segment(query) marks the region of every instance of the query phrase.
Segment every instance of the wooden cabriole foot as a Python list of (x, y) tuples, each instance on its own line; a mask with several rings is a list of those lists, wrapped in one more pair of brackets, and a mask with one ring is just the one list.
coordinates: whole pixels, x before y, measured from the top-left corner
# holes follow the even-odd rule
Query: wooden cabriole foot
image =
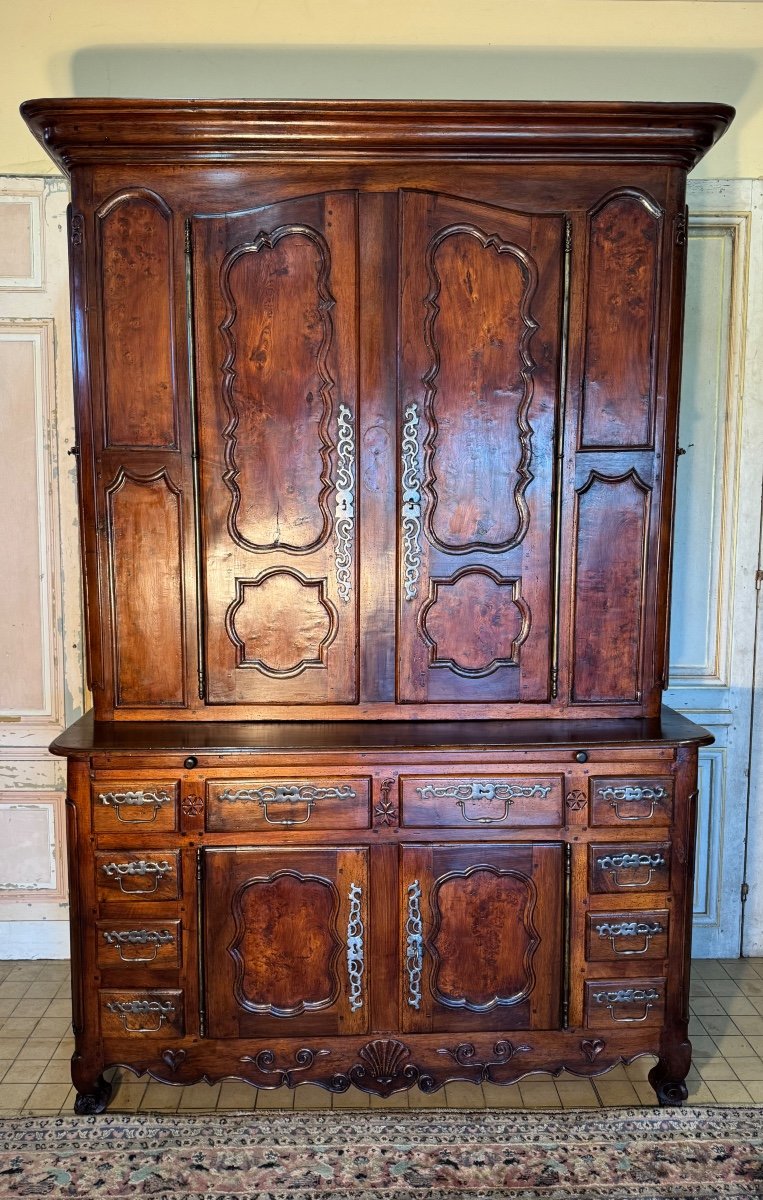
[(683, 1078), (671, 1078), (660, 1060), (649, 1073), (648, 1079), (656, 1094), (660, 1106), (680, 1107), (687, 1098), (688, 1092), (686, 1084)]
[(104, 1112), (109, 1102), (112, 1092), (112, 1086), (103, 1075), (99, 1075), (92, 1089), (87, 1091), (78, 1091), (75, 1101), (74, 1110), (77, 1115), (92, 1115)]

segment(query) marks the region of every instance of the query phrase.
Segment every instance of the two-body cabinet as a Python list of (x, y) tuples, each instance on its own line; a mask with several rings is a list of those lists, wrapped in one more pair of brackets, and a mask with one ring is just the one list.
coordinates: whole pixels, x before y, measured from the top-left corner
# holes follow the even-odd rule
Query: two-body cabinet
[(595, 1072), (642, 1051), (658, 1052), (660, 1096), (679, 1100), (688, 1060), (685, 966), (698, 729), (659, 713), (664, 683), (686, 228), (685, 175), (731, 119), (724, 106), (41, 101), (25, 105), (26, 120), (72, 177), (71, 262), (89, 672), (95, 715), (55, 745), (69, 756), (79, 1025), (75, 1075), (83, 1106), (103, 1104), (102, 1067), (119, 1061), (175, 1081), (233, 1073), (263, 1086), (310, 1081), (382, 1091), (461, 1078), (508, 1080), (550, 1064)]

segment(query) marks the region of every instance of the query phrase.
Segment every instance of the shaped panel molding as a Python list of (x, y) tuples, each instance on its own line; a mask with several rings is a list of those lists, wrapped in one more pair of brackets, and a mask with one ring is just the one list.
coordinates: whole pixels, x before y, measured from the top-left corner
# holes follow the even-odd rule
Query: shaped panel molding
[[(429, 666), (447, 668), (464, 677), (475, 678), (490, 675), (500, 667), (519, 667), (519, 649), (530, 633), (531, 613), (521, 594), (521, 579), (505, 578), (486, 567), (467, 567), (448, 579), (431, 578), (428, 598), (422, 606), (419, 619), (420, 635), (429, 648)], [(469, 621), (464, 621), (464, 613), (469, 613)]]
[(589, 264), (581, 439), (582, 448), (652, 446), (654, 424), (656, 332), (658, 317), (661, 246), (663, 213), (657, 204), (643, 192), (627, 189), (607, 195), (590, 216), (589, 228)]
[(426, 423), (425, 456), (426, 531), (433, 544), (447, 553), (463, 554), (480, 550), (502, 554), (520, 543), (526, 534), (530, 516), (524, 494), (531, 479), (531, 430), (528, 415), (532, 399), (535, 364), (529, 349), (537, 324), (530, 311), (537, 284), (537, 269), (528, 254), (517, 246), (468, 223), (450, 225), (438, 231), (425, 250), (428, 282), (424, 336), (431, 364), (424, 378)]
[(108, 446), (162, 448), (178, 447), (174, 350), (174, 274), (171, 211), (161, 197), (147, 189), (132, 189), (112, 196), (97, 212), (99, 280), (103, 333), (102, 346), (104, 443)]
[(221, 328), (227, 351), (223, 367), (223, 393), (229, 419), (224, 431), (226, 469), (223, 477), (231, 495), (227, 527), (232, 540), (246, 550), (312, 553), (326, 543), (333, 529), (330, 508), (332, 439), (330, 429), (335, 382), (327, 360), (333, 337), (332, 309), (336, 303), (329, 289), (331, 255), (323, 234), (306, 224), (284, 224), (230, 250), (222, 263), (219, 283), (227, 311)]
[(256, 669), (269, 676), (283, 678), (295, 676), (310, 668), (326, 668), (327, 651), (336, 636), (338, 625), (337, 611), (327, 596), (327, 579), (309, 579), (296, 570), (273, 568), (250, 580), (236, 579), (236, 597), (226, 613), (226, 630), (237, 651), (237, 666)]

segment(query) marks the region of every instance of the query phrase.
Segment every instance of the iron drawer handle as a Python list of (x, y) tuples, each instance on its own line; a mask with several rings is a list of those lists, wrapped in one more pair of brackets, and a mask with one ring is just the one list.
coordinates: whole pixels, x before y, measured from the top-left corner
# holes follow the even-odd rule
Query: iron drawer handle
[[(652, 855), (625, 852), (617, 855), (606, 855), (601, 857), (596, 861), (599, 868), (610, 873), (615, 886), (622, 888), (634, 887), (641, 888), (647, 887), (651, 881), (655, 870), (665, 865), (665, 859), (659, 852)], [(625, 870), (634, 870), (640, 867), (648, 868), (647, 879), (626, 881), (620, 880), (620, 871)]]
[[(221, 801), (234, 802), (250, 802), (259, 804), (265, 821), (274, 826), (288, 827), (304, 824), (310, 820), (316, 801), (326, 799), (355, 799), (357, 794), (349, 785), (323, 788), (310, 785), (299, 786), (287, 784), (279, 784), (274, 786), (269, 785), (258, 788), (244, 788), (233, 791), (227, 789), (220, 794)], [(294, 803), (304, 802), (307, 808), (306, 815), (302, 818), (273, 818), (269, 816), (268, 805), (274, 803)]]
[[(651, 924), (636, 921), (627, 923), (603, 924), (595, 927), (600, 938), (608, 938), (610, 942), (614, 953), (623, 956), (642, 955), (648, 951), (652, 938), (664, 932), (663, 926), (658, 921)], [(625, 938), (638, 936), (642, 936), (645, 944), (639, 949), (618, 949), (615, 943), (617, 938)]]
[[(165, 875), (172, 874), (172, 865), (166, 860), (159, 862), (151, 860), (138, 860), (125, 863), (113, 862), (102, 867), (105, 874), (111, 878), (116, 877), (119, 883), (120, 891), (127, 895), (145, 895), (154, 893)], [(149, 888), (124, 888), (124, 879), (131, 876), (153, 876), (153, 886)]]
[(364, 952), (364, 930), (361, 905), (362, 899), (362, 887), (352, 882), (349, 889), (348, 899), (350, 906), (347, 928), (347, 948), (346, 952), (349, 987), (349, 1005), (352, 1013), (363, 1007), (362, 977), (365, 969)]
[[(174, 935), (168, 930), (157, 931), (143, 929), (139, 930), (120, 931), (120, 930), (103, 931), (103, 938), (110, 947), (118, 949), (120, 960), (129, 963), (149, 963), (154, 961), (161, 946), (174, 943)], [(123, 952), (124, 946), (150, 945), (153, 953), (149, 956), (125, 956)]]
[(461, 810), (463, 819), (468, 822), (482, 824), (500, 823), (504, 821), (508, 818), (510, 808), (513, 802), (510, 798), (504, 801), (504, 811), (502, 815), (494, 817), (485, 816), (473, 817), (468, 816), (465, 810), (467, 801), (463, 800), (457, 801), (457, 805)]
[[(106, 1005), (107, 1010), (119, 1016), (126, 1032), (137, 1033), (148, 1033), (157, 1032), (161, 1027), (164, 1021), (176, 1011), (175, 1006), (168, 1002), (164, 1003), (157, 1000), (134, 1000), (130, 1001), (109, 1001)], [(158, 1019), (156, 1024), (144, 1026), (136, 1026), (128, 1024), (131, 1015), (143, 1015), (154, 1014)]]
[(423, 967), (423, 928), (420, 908), (421, 890), (419, 880), (414, 880), (408, 887), (407, 921), (405, 926), (406, 938), (406, 969), (408, 976), (408, 991), (407, 1004), (416, 1010), (420, 1010), (422, 995), (421, 983)]
[[(613, 809), (618, 820), (627, 821), (634, 821), (649, 820), (653, 817), (657, 803), (666, 798), (667, 792), (663, 787), (634, 787), (624, 786), (615, 788), (610, 786), (599, 789), (599, 794), (603, 799), (607, 799)], [(636, 803), (640, 801), (650, 802), (649, 812), (632, 815), (621, 814), (619, 807), (619, 803)]]
[(307, 823), (310, 819), (315, 803), (314, 799), (310, 798), (306, 800), (306, 814), (303, 818), (297, 819), (291, 818), (277, 819), (273, 819), (269, 816), (268, 809), (268, 803), (272, 803), (272, 801), (264, 800), (260, 801), (264, 820), (271, 825), (282, 826), (288, 827)]
[[(114, 808), (118, 822), (129, 824), (146, 824), (154, 822), (161, 806), (171, 801), (172, 797), (164, 790), (152, 791), (136, 790), (123, 792), (114, 792), (100, 793), (98, 797), (101, 804)], [(152, 808), (151, 815), (145, 818), (134, 818), (127, 820), (122, 816), (122, 809), (143, 808)]]
[[(612, 1020), (617, 1023), (642, 1023), (647, 1019), (651, 1009), (660, 998), (660, 994), (656, 989), (630, 988), (613, 991), (604, 991), (593, 993), (594, 1000), (598, 1004), (606, 1003), (606, 1007)], [(644, 1002), (644, 1015), (637, 1017), (616, 1017), (615, 1012), (615, 1006), (619, 1004), (633, 1003), (636, 1002)]]

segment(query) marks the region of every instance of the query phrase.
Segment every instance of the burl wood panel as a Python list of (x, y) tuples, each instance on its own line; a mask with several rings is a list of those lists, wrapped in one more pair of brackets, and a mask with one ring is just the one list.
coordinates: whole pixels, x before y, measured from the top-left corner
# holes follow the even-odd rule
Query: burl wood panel
[(182, 516), (180, 492), (164, 469), (152, 476), (135, 476), (122, 468), (106, 492), (109, 537), (108, 548), (113, 619), (112, 626), (116, 704), (122, 706), (183, 706), (185, 702)]
[(401, 311), (399, 425), (401, 432), (399, 641), (398, 700), (546, 700), (549, 692), (553, 443), (558, 391), (563, 219), (542, 217), (428, 192), (401, 192)]
[(235, 1036), (277, 1031), (285, 1033), (298, 1017), (300, 1028), (329, 1033), (364, 1029), (367, 1018), (364, 982), (353, 992), (348, 950), (348, 930), (352, 920), (352, 887), (360, 898), (362, 937), (366, 937), (362, 896), (367, 884), (366, 852), (359, 850), (331, 850), (260, 851), (248, 850), (215, 850), (205, 853), (205, 945), (211, 1036)]
[(644, 613), (644, 589), (651, 490), (634, 469), (623, 475), (610, 477), (593, 470), (577, 495), (576, 527), (577, 531), (573, 661), (573, 699), (582, 702), (639, 702), (642, 692), (642, 644)]
[(658, 316), (662, 211), (647, 195), (629, 191), (607, 198), (591, 217), (589, 237), (588, 290), (582, 424), (583, 447), (631, 447), (651, 445), (653, 438), (656, 336)]
[(147, 447), (173, 447), (177, 444), (174, 359), (173, 268), (170, 209), (157, 194), (137, 188), (110, 199), (98, 212), (100, 284), (102, 303), (105, 441), (108, 446)]

